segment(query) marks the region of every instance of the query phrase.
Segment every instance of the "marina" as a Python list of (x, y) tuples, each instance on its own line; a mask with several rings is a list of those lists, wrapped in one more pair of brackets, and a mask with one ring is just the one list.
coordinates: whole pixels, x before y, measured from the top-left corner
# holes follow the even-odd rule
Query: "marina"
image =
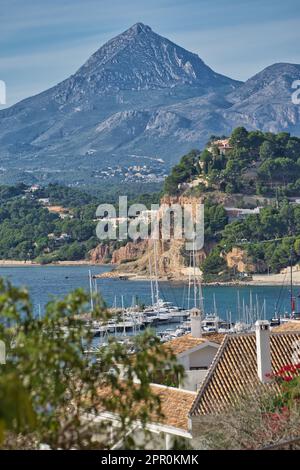
[[(115, 334), (121, 337), (134, 334), (150, 326), (162, 337), (167, 338), (175, 334), (179, 335), (189, 331), (190, 327), (189, 318), (189, 310), (193, 306), (192, 295), (188, 298), (189, 288), (186, 284), (159, 282), (159, 294), (161, 298), (156, 306), (152, 304), (151, 286), (149, 281), (126, 281), (111, 279), (97, 279), (97, 286), (109, 308), (114, 309), (123, 313), (116, 322), (114, 318), (108, 325), (93, 324), (96, 339), (107, 334)], [(206, 286), (202, 287), (204, 311), (203, 331), (213, 331), (226, 332), (234, 327), (234, 331), (243, 331), (249, 329), (257, 318), (269, 319), (280, 316), (282, 321), (289, 319), (290, 303), (290, 285), (281, 286)], [(37, 316), (42, 312), (46, 303), (55, 298), (60, 298), (76, 288), (90, 290), (89, 269), (92, 275), (109, 271), (112, 267), (108, 266), (30, 266), (25, 267), (0, 267), (0, 275), (18, 286), (27, 286), (32, 298), (34, 310)], [(297, 302), (298, 289), (294, 286), (294, 294)]]

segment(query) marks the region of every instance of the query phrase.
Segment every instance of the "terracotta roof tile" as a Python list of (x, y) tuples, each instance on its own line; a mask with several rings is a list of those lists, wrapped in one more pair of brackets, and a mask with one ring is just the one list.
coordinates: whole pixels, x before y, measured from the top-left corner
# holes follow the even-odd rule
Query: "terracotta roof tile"
[(163, 347), (167, 349), (172, 352), (176, 355), (180, 354), (196, 347), (206, 342), (210, 341), (215, 343), (220, 344), (223, 339), (224, 339), (224, 335), (216, 334), (210, 334), (204, 335), (200, 338), (193, 337), (191, 334), (186, 334), (180, 337), (175, 338), (163, 344)]
[(292, 321), (282, 323), (282, 324), (272, 329), (272, 332), (291, 332), (296, 331), (300, 332), (300, 321), (298, 320), (290, 320)]
[[(153, 394), (159, 397), (160, 401), (161, 413), (159, 416), (157, 412), (152, 412), (151, 422), (155, 424), (161, 424), (173, 427), (181, 430), (188, 431), (188, 426), (189, 412), (197, 394), (193, 392), (160, 385), (152, 384), (151, 389)], [(110, 398), (113, 393), (110, 387), (104, 387), (98, 389), (98, 394), (102, 399)], [(100, 412), (105, 410), (99, 408)], [(127, 397), (123, 397), (125, 401)]]
[(225, 334), (213, 332), (209, 332), (207, 333), (203, 333), (202, 337), (208, 340), (209, 341), (219, 344), (221, 344), (223, 341), (225, 337)]
[(161, 410), (164, 417), (161, 421), (163, 425), (164, 424), (187, 431), (188, 429), (188, 422), (189, 412), (194, 401), (196, 396), (196, 392), (187, 391), (169, 387), (165, 387), (157, 385), (152, 385), (152, 391), (158, 395), (161, 401)]
[[(243, 395), (254, 393), (260, 384), (257, 374), (256, 345), (256, 339), (255, 334), (243, 334), (241, 335), (227, 335), (224, 341), (218, 351), (207, 375), (192, 406), (191, 415), (218, 414), (228, 407), (235, 404)], [(300, 332), (298, 333), (272, 333), (270, 338), (271, 346), (272, 366), (273, 370), (279, 370), (283, 365), (292, 363), (292, 356), (295, 351), (295, 343), (300, 340)], [(266, 387), (277, 389), (276, 383), (266, 385)]]

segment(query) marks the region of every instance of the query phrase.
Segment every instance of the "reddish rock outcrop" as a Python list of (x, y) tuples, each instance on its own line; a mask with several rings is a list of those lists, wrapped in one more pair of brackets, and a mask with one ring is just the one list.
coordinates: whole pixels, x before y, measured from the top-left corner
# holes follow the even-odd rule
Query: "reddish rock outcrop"
[(147, 240), (136, 242), (129, 242), (125, 245), (116, 250), (112, 254), (112, 258), (111, 262), (114, 264), (120, 264), (125, 262), (134, 261), (141, 257), (147, 252), (148, 242)]
[[(96, 249), (91, 252), (91, 259), (95, 262), (107, 262), (108, 257), (111, 263), (117, 265), (117, 272), (122, 273), (134, 273), (147, 276), (149, 275), (149, 263), (151, 266), (152, 274), (155, 270), (155, 250), (156, 252), (157, 265), (158, 276), (166, 278), (180, 279), (185, 276), (185, 272), (190, 262), (189, 252), (185, 252), (185, 240), (171, 239), (173, 240), (161, 240), (157, 241), (155, 249), (153, 240), (143, 240), (135, 242), (130, 241), (125, 245), (118, 248), (114, 249), (113, 245), (99, 245)], [(161, 205), (167, 205), (178, 204), (182, 206), (187, 205), (191, 208), (191, 213), (195, 215), (197, 206), (202, 201), (198, 198), (194, 198), (183, 196), (176, 197), (164, 196), (161, 201)], [(206, 256), (205, 250), (201, 250), (196, 253), (196, 262), (197, 266), (201, 264)]]
[(249, 257), (245, 251), (238, 247), (233, 247), (231, 251), (225, 255), (225, 259), (229, 268), (233, 268), (242, 273), (249, 273), (264, 272), (266, 268), (265, 264), (261, 261), (254, 263), (252, 259)]
[(97, 247), (89, 252), (90, 259), (92, 263), (98, 264), (102, 264), (109, 263), (111, 259), (110, 246), (105, 244), (99, 244)]

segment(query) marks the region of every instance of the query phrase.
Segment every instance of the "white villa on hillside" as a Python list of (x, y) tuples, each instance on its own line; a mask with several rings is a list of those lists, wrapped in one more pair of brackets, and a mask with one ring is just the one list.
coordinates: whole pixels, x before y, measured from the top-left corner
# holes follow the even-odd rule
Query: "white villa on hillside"
[(230, 139), (220, 139), (211, 142), (209, 148), (208, 146), (208, 150), (211, 152), (212, 151), (214, 146), (216, 146), (218, 149), (220, 154), (222, 155), (226, 155), (233, 147), (230, 145), (229, 140)]
[(260, 213), (261, 207), (256, 207), (252, 209), (246, 208), (226, 207), (224, 207), (225, 210), (228, 217), (228, 221), (231, 222), (235, 220), (241, 220), (245, 218), (250, 215), (257, 215)]

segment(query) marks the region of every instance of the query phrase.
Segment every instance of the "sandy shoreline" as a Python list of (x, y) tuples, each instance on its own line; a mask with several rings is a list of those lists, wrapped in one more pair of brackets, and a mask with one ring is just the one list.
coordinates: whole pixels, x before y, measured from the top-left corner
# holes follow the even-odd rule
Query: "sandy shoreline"
[(0, 267), (16, 267), (21, 266), (19, 267), (46, 266), (78, 266), (82, 265), (97, 266), (108, 266), (95, 263), (93, 263), (87, 260), (69, 261), (59, 261), (51, 263), (46, 263), (44, 264), (31, 261), (9, 260), (0, 260)]
[[(203, 282), (202, 285), (218, 287), (227, 286), (275, 286), (288, 285), (290, 282), (289, 274), (281, 274), (274, 274), (266, 275), (258, 274), (253, 276), (252, 280), (243, 281), (241, 280), (237, 280), (229, 282), (221, 282), (217, 281), (208, 283)], [(110, 271), (95, 276), (102, 279), (120, 279), (135, 281), (150, 281), (150, 277), (143, 275), (118, 271)], [(184, 276), (178, 278), (160, 277), (158, 281), (176, 283), (188, 283), (188, 277)], [(300, 271), (295, 271), (293, 274), (293, 283), (295, 286), (300, 285)]]
[[(288, 273), (278, 273), (280, 274), (260, 275), (262, 274), (253, 275), (253, 281), (250, 282), (250, 284), (257, 285), (279, 285), (286, 284), (286, 285), (290, 283), (290, 274)], [(300, 285), (300, 271), (293, 271), (293, 284), (296, 285)]]

